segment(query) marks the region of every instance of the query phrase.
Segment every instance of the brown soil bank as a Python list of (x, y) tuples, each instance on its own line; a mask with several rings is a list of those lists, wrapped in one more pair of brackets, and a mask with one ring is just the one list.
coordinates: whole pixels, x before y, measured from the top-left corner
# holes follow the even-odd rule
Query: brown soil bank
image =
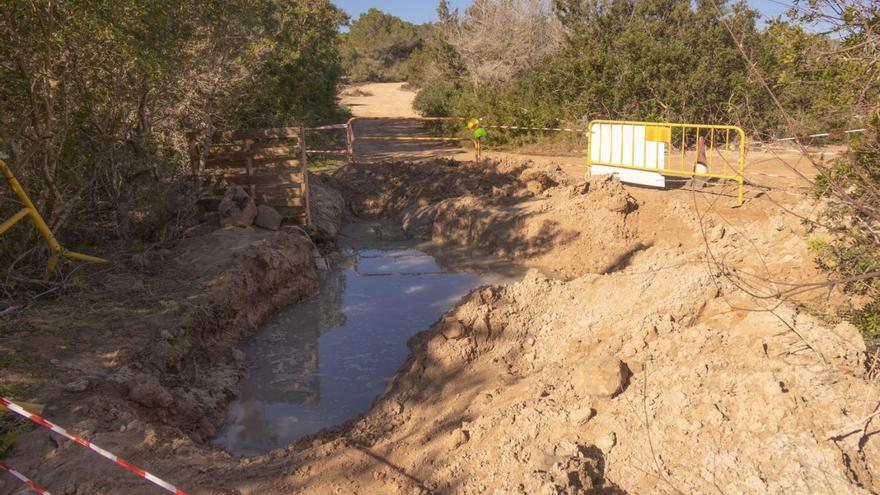
[[(245, 356), (234, 346), (274, 311), (313, 295), (318, 289), (318, 278), (312, 243), (305, 235), (232, 228), (185, 240), (173, 250), (149, 251), (109, 273), (96, 273), (84, 279), (78, 292), (47, 303), (35, 305), (4, 320), (0, 349), (14, 363), (4, 372), (4, 382), (38, 390), (32, 401), (46, 405), (45, 416), (130, 460), (172, 477), (182, 446), (203, 442), (213, 435), (228, 402), (236, 395)], [(139, 480), (68, 441), (51, 439), (41, 428), (19, 439), (9, 459), (59, 494), (123, 493), (130, 486), (140, 487), (144, 493), (156, 493)], [(0, 493), (18, 493), (19, 485), (4, 478)]]
[[(337, 186), (356, 215), (396, 219), (399, 226), (386, 234), (432, 239), (439, 254), (468, 250), (493, 253), (535, 268), (520, 284), (476, 290), (433, 326), (410, 341), (412, 355), (368, 413), (354, 421), (261, 457), (238, 460), (203, 443), (236, 385), (240, 354), (233, 350), (239, 336), (276, 305), (307, 295), (315, 286), (309, 241), (297, 236), (220, 231), (171, 253), (180, 261), (180, 272), (159, 271), (145, 279), (149, 288), (164, 279), (163, 295), (142, 306), (141, 314), (163, 313), (163, 317), (134, 317), (131, 304), (123, 304), (130, 280), (109, 275), (107, 291), (131, 322), (118, 321), (108, 347), (96, 335), (60, 361), (65, 374), (41, 391), (48, 415), (198, 494), (393, 493), (532, 494), (628, 493), (868, 493), (878, 491), (876, 428), (864, 419), (874, 412), (880, 387), (868, 377), (864, 342), (851, 325), (828, 325), (768, 293), (756, 280), (814, 280), (817, 276), (804, 247), (805, 226), (754, 200), (738, 211), (716, 206), (717, 197), (684, 191), (662, 192), (625, 188), (615, 180), (597, 178), (588, 185), (574, 184), (556, 168), (504, 163), (473, 164), (442, 161), (425, 164), (388, 163), (347, 166), (320, 184)], [(97, 465), (76, 445), (50, 443), (42, 431), (24, 438), (8, 460), (63, 494), (158, 493), (114, 466)], [(194, 268), (221, 251), (241, 253), (206, 267), (191, 288), (183, 283)], [(67, 332), (45, 350), (41, 365), (71, 342)], [(76, 316), (75, 331), (113, 317)], [(816, 205), (797, 201), (786, 208), (806, 214)], [(85, 393), (69, 385), (88, 376)], [(19, 487), (6, 483), (0, 493), (13, 494)], [(24, 345), (24, 335), (3, 348)], [(338, 218), (342, 211), (335, 207), (325, 217)], [(75, 301), (61, 302), (74, 315)]]

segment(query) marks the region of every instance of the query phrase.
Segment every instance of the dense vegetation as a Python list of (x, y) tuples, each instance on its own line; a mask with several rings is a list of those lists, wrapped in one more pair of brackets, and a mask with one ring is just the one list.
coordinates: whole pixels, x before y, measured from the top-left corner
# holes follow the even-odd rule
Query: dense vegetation
[[(328, 0), (52, 0), (2, 0), (0, 11), (0, 150), (9, 156), (10, 165), (53, 228), (70, 244), (72, 239), (85, 243), (102, 242), (102, 252), (107, 250), (106, 240), (121, 240), (121, 247), (173, 237), (185, 224), (189, 213), (184, 180), (185, 131), (214, 128), (322, 122), (336, 119), (336, 84), (342, 72), (338, 48), (338, 29), (348, 18)], [(29, 227), (20, 225), (0, 239), (0, 263), (18, 268), (47, 255)], [(5, 183), (0, 186), (0, 218), (8, 218), (19, 206)]]
[(402, 81), (416, 78), (421, 67), (426, 64), (424, 46), (434, 27), (430, 25), (417, 25), (404, 21), (397, 17), (372, 8), (363, 14), (351, 24), (349, 31), (341, 35), (342, 39), (343, 65), (350, 82), (368, 82)]
[[(840, 41), (805, 30), (802, 23), (777, 19), (760, 28), (758, 14), (741, 2), (672, 0), (609, 0), (595, 3), (581, 0), (557, 0), (551, 3), (522, 0), (478, 0), (462, 14), (450, 13), (445, 3), (441, 1), (437, 36), (433, 37), (433, 53), (417, 104), (422, 112), (438, 115), (480, 115), (492, 121), (542, 126), (600, 118), (737, 123), (757, 134), (801, 132), (836, 127), (852, 119), (852, 105), (839, 106), (836, 81), (844, 62), (820, 55), (836, 49)], [(792, 119), (784, 119), (742, 55), (737, 40), (765, 77)]]

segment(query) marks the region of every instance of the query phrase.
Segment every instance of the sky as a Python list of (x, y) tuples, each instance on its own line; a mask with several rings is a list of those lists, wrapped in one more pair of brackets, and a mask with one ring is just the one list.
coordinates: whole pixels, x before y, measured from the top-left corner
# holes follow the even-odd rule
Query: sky
[[(436, 20), (436, 10), (438, 0), (334, 0), (335, 4), (347, 12), (354, 20), (362, 13), (371, 8), (377, 8), (411, 22), (420, 24)], [(764, 14), (765, 18), (783, 14), (791, 4), (793, 0), (747, 0), (751, 6)], [(470, 4), (471, 0), (449, 0), (450, 9), (457, 8), (462, 11)]]

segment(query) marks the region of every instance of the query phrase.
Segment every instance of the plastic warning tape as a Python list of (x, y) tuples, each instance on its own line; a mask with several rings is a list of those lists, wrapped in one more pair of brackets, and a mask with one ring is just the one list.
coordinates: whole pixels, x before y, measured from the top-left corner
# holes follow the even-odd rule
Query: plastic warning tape
[[(829, 137), (835, 137), (849, 134), (862, 133), (867, 131), (867, 129), (852, 129), (854, 130), (838, 131), (834, 131), (810, 135), (805, 137), (808, 139), (812, 138)], [(800, 138), (795, 137), (788, 137), (790, 138), (777, 139), (776, 142), (794, 141)]]
[(0, 468), (4, 469), (10, 473), (11, 475), (36, 492), (45, 495), (51, 495), (49, 491), (37, 484), (9, 465), (2, 461), (0, 461)]
[(867, 132), (868, 129), (863, 128), (861, 129), (855, 129), (840, 131), (831, 131), (799, 137), (791, 137), (776, 139), (772, 139), (768, 141), (753, 141), (754, 144), (764, 145), (781, 142), (787, 142), (796, 141), (802, 139), (809, 139), (825, 137), (836, 137)]
[(89, 449), (97, 453), (107, 459), (147, 480), (171, 493), (178, 495), (187, 495), (184, 491), (128, 462), (90, 442), (82, 437), (71, 433), (65, 429), (48, 421), (41, 417), (28, 411), (4, 397), (0, 395), (0, 408), (5, 408), (25, 418)]

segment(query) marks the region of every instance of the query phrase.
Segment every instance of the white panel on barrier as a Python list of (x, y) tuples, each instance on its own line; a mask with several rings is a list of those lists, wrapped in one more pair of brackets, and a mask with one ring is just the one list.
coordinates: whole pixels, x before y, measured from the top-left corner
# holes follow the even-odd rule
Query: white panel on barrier
[(666, 184), (665, 177), (659, 173), (643, 170), (615, 167), (617, 165), (663, 170), (666, 164), (666, 149), (667, 143), (647, 140), (647, 130), (645, 125), (598, 124), (593, 126), (591, 137), (591, 171), (591, 175), (602, 175), (613, 174), (618, 175), (621, 181), (647, 186), (664, 188)]

